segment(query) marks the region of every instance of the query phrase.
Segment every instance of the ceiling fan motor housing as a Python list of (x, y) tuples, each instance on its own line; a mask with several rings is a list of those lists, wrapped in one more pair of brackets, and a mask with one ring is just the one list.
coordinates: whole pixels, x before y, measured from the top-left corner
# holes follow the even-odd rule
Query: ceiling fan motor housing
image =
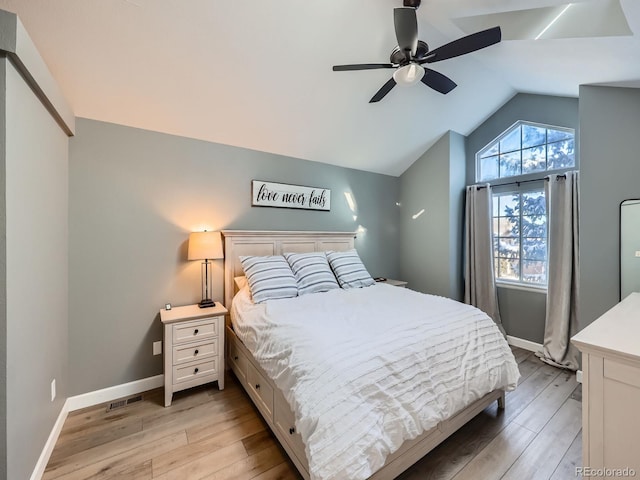
[(403, 2), (403, 6), (405, 7), (409, 7), (416, 8), (416, 9), (420, 6), (421, 2), (421, 0), (404, 0)]

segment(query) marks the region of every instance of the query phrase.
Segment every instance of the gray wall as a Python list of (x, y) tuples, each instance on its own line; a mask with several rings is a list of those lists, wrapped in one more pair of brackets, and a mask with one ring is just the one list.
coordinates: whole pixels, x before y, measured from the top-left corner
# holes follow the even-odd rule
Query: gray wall
[[(30, 477), (67, 396), (68, 240), (68, 138), (10, 62), (4, 60), (6, 71), (6, 119), (5, 167), (6, 249), (6, 338), (8, 342), (6, 353), (6, 396), (7, 479), (25, 479)], [(54, 378), (57, 385), (57, 398), (51, 403), (50, 386)]]
[[(418, 291), (461, 299), (462, 293), (461, 247), (462, 243), (462, 209), (465, 169), (464, 137), (454, 132), (449, 132), (444, 135), (408, 169), (400, 176), (401, 208), (400, 226), (401, 230), (401, 278), (409, 282), (409, 287)], [(424, 213), (416, 218), (412, 217), (423, 209)]]
[[(467, 167), (466, 178), (467, 184), (475, 184), (475, 154), (518, 120), (525, 120), (545, 124), (574, 128), (576, 132), (576, 159), (580, 158), (579, 149), (579, 134), (578, 99), (574, 98), (547, 96), (520, 93), (516, 95), (469, 135), (466, 142)], [(532, 292), (505, 287), (498, 287), (498, 297), (501, 316), (507, 334), (538, 343), (542, 343), (544, 332), (546, 293)]]
[[(397, 277), (399, 272), (398, 213), (399, 178), (369, 173), (84, 119), (78, 119), (76, 135), (70, 142), (69, 211), (70, 278), (69, 359), (72, 395), (112, 386), (162, 373), (161, 356), (152, 356), (152, 342), (162, 338), (158, 310), (167, 302), (177, 305), (200, 301), (200, 263), (186, 261), (188, 232), (206, 229), (249, 229), (354, 231), (360, 227), (356, 244), (364, 262), (374, 276)], [(331, 212), (251, 207), (251, 179), (326, 187), (331, 189)], [(214, 298), (222, 299), (222, 261), (216, 261), (214, 268)], [(357, 212), (349, 210), (344, 194), (352, 192), (357, 204)]]
[(6, 97), (6, 78), (7, 60), (4, 53), (0, 53), (0, 479), (6, 480), (7, 476), (7, 382), (7, 348), (8, 344), (7, 331), (7, 316), (6, 293), (7, 288), (6, 265), (6, 236), (7, 232), (6, 215)]
[(619, 243), (618, 235), (619, 223), (619, 205), (622, 200), (630, 198), (640, 198), (640, 89), (620, 88), (593, 86), (580, 86), (581, 162), (580, 281), (579, 324), (582, 329), (619, 301)]

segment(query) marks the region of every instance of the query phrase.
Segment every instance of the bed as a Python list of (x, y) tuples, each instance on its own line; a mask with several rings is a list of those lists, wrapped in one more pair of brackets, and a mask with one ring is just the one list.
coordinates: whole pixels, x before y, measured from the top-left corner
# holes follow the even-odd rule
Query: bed
[[(504, 409), (504, 389), (514, 389), (518, 379), (517, 366), (506, 343), (488, 317), (471, 307), (439, 297), (428, 296), (387, 285), (379, 285), (348, 291), (338, 290), (252, 305), (247, 286), (239, 291), (233, 279), (243, 275), (240, 257), (278, 255), (287, 252), (347, 251), (354, 248), (354, 232), (231, 231), (222, 231), (225, 239), (225, 303), (238, 318), (226, 325), (229, 365), (304, 479), (350, 478), (392, 479), (408, 468), (495, 400)], [(454, 351), (465, 363), (465, 371), (459, 374), (464, 381), (446, 383), (439, 380), (452, 365), (441, 360)], [(448, 322), (422, 322), (416, 313), (428, 302), (428, 310), (441, 311)], [(435, 342), (425, 353), (414, 339), (423, 339)], [(366, 324), (358, 320), (359, 315), (366, 316)], [(303, 327), (297, 319), (306, 318)], [(477, 352), (484, 356), (474, 359)]]

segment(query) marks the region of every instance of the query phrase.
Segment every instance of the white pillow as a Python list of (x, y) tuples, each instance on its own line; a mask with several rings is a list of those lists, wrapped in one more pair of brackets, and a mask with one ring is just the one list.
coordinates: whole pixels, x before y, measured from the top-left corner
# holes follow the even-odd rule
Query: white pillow
[(296, 297), (298, 293), (296, 281), (289, 265), (283, 256), (239, 256), (240, 260), (249, 285), (254, 303), (262, 303), (271, 299), (275, 299)]
[(375, 282), (363, 264), (356, 250), (352, 250), (341, 252), (335, 252), (331, 251), (326, 253), (327, 258), (332, 269), (339, 283), (341, 288), (345, 289), (365, 287), (374, 285)]
[(289, 264), (294, 274), (297, 284), (299, 295), (321, 292), (325, 292), (334, 289), (339, 289), (340, 287), (330, 267), (325, 252), (311, 252), (307, 253), (285, 253), (284, 256)]

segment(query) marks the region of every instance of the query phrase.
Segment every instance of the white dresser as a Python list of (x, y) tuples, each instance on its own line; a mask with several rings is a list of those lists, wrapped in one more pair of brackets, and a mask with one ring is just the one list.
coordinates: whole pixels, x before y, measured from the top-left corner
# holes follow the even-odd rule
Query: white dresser
[(573, 337), (572, 341), (582, 352), (583, 386), (583, 402), (582, 406), (583, 424), (583, 468), (591, 470), (582, 473), (585, 478), (606, 478), (634, 476), (630, 469), (640, 476), (640, 293), (633, 293)]

